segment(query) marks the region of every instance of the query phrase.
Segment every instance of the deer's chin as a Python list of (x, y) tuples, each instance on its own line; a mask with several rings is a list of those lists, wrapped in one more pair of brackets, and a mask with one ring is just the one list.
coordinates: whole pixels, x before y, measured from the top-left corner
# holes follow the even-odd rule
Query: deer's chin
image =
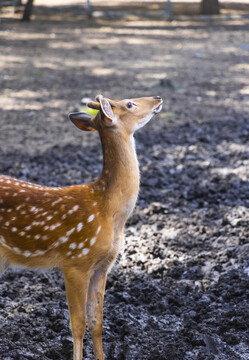
[(133, 129), (133, 133), (143, 127), (150, 121), (154, 114), (153, 112), (146, 117), (142, 119), (137, 123), (135, 125)]

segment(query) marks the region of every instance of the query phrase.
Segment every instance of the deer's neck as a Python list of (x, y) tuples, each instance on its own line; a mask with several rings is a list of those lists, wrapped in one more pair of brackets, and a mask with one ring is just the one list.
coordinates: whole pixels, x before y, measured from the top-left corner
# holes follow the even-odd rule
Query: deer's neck
[(139, 181), (140, 183), (139, 168), (136, 153), (133, 135), (125, 136), (122, 134), (118, 135), (114, 133), (103, 136), (100, 135), (103, 149), (103, 172), (96, 184), (108, 207), (107, 212), (123, 226), (128, 217), (134, 208), (139, 190)]

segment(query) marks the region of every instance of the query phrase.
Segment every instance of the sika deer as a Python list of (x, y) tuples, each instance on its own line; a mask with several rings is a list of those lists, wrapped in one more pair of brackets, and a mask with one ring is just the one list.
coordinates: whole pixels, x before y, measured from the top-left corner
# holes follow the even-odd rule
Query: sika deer
[(110, 100), (99, 95), (94, 102), (88, 103), (89, 107), (100, 110), (94, 118), (85, 113), (73, 113), (68, 116), (79, 129), (87, 131), (98, 131), (101, 139), (103, 150), (103, 172), (99, 179), (93, 183), (62, 188), (47, 187), (33, 184), (6, 176), (0, 176), (0, 271), (2, 272), (11, 264), (17, 264), (29, 267), (50, 267), (57, 266), (61, 268), (64, 274), (74, 345), (73, 360), (82, 360), (83, 339), (87, 322), (92, 337), (95, 359), (104, 360), (101, 337), (102, 333), (103, 302), (107, 272), (117, 255), (122, 244), (124, 226), (135, 205), (139, 190), (139, 169), (136, 155), (133, 135), (134, 131), (143, 126), (151, 119), (153, 115), (161, 110), (163, 100), (159, 97), (152, 97), (118, 101)]

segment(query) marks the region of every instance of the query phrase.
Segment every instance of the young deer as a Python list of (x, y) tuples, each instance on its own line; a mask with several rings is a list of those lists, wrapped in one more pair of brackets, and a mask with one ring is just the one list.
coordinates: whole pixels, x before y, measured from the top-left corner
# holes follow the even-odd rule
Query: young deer
[(90, 131), (98, 131), (101, 139), (103, 150), (103, 172), (98, 180), (89, 184), (71, 186), (64, 188), (47, 187), (33, 184), (6, 176), (0, 176), (0, 272), (4, 271), (10, 264), (16, 264), (32, 267), (50, 267), (57, 266), (61, 268), (64, 274), (67, 298), (70, 314), (71, 327), (74, 341), (73, 360), (82, 360), (83, 339), (87, 322), (92, 337), (95, 359), (104, 360), (101, 337), (102, 333), (103, 302), (107, 272), (116, 258), (122, 244), (124, 226), (135, 205), (139, 190), (139, 169), (135, 149), (133, 134), (136, 130), (145, 125), (162, 107), (162, 100), (159, 96), (117, 101), (111, 100), (98, 95), (95, 102), (88, 103), (88, 107), (100, 110), (94, 118), (86, 113), (73, 113), (69, 115), (70, 120), (81, 130)]

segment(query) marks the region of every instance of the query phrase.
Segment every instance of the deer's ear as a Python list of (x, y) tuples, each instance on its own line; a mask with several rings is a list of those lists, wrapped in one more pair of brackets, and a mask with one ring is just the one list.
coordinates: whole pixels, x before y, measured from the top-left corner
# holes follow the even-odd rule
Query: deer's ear
[(104, 116), (104, 120), (107, 126), (111, 126), (115, 125), (116, 121), (116, 118), (114, 114), (111, 106), (108, 100), (101, 95), (98, 95), (96, 98), (97, 101), (99, 101), (100, 107), (102, 111)]
[(90, 114), (82, 112), (76, 112), (78, 113), (73, 113), (69, 114), (69, 117), (72, 122), (73, 122), (75, 126), (84, 131), (93, 131), (97, 130), (97, 129), (93, 121), (92, 122), (93, 117)]

